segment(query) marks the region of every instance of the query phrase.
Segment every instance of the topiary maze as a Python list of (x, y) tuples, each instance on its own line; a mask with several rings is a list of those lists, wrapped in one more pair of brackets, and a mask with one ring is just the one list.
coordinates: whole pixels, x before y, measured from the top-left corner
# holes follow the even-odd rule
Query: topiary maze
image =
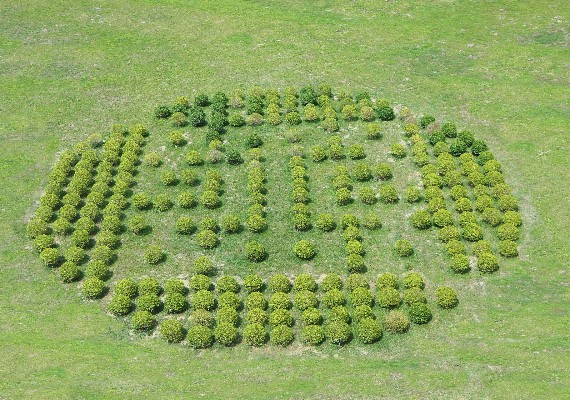
[(149, 129), (139, 123), (129, 129), (116, 124), (107, 135), (94, 135), (59, 154), (35, 213), (28, 223), (28, 232), (42, 261), (70, 285), (76, 285), (86, 299), (99, 299), (110, 314), (125, 320), (133, 331), (149, 334), (155, 330), (168, 342), (182, 342), (195, 348), (241, 344), (287, 346), (296, 341), (313, 347), (326, 342), (342, 346), (354, 340), (367, 344), (377, 342), (385, 335), (399, 335), (461, 303), (454, 285), (463, 285), (475, 273), (488, 274), (499, 270), (502, 257), (516, 257), (522, 220), (499, 163), (485, 144), (462, 126), (426, 115), (417, 116), (405, 107), (393, 107), (386, 99), (376, 99), (365, 93), (333, 95), (329, 85), (315, 87), (237, 90), (230, 93), (199, 94), (192, 100), (180, 96), (173, 103), (157, 107)]

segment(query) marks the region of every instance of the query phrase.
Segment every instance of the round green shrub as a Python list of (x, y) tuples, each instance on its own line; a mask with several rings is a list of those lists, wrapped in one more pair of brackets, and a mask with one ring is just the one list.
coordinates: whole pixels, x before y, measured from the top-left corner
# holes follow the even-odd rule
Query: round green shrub
[(44, 250), (55, 246), (55, 243), (53, 237), (49, 235), (39, 235), (34, 238), (34, 246), (36, 250), (40, 252)]
[(238, 338), (238, 331), (236, 327), (232, 324), (227, 322), (223, 322), (218, 324), (214, 330), (214, 336), (216, 341), (221, 344), (225, 346), (230, 346), (236, 343)]
[(59, 235), (68, 235), (72, 230), (72, 225), (70, 221), (66, 219), (62, 218), (58, 218), (57, 220), (52, 223), (52, 228), (54, 232), (55, 233)]
[(149, 245), (145, 251), (143, 257), (144, 261), (147, 263), (152, 265), (160, 263), (165, 257), (165, 255), (161, 249), (158, 245)]
[(411, 218), (412, 224), (415, 228), (420, 229), (427, 229), (431, 227), (432, 222), (431, 218), (431, 214), (428, 211), (424, 210), (417, 210), (412, 214)]
[(336, 201), (338, 205), (345, 205), (349, 204), (352, 200), (351, 193), (349, 189), (345, 188), (341, 188), (336, 191)]
[(138, 311), (133, 314), (130, 322), (131, 328), (137, 331), (149, 332), (155, 327), (156, 321), (152, 314), (147, 311)]
[(123, 316), (128, 314), (131, 310), (132, 306), (130, 297), (123, 295), (119, 294), (115, 294), (110, 302), (108, 306), (108, 311), (113, 314), (117, 316)]
[(354, 307), (363, 305), (372, 306), (373, 302), (373, 296), (369, 289), (360, 287), (353, 290), (350, 296), (351, 301)]
[(458, 220), (458, 222), (461, 227), (465, 227), (468, 224), (477, 224), (477, 220), (476, 215), (472, 212), (468, 211), (461, 214)]
[(423, 290), (419, 288), (415, 287), (413, 287), (408, 289), (407, 288), (404, 292), (403, 297), (404, 302), (408, 305), (411, 305), (415, 303), (427, 303), (427, 298)]
[(161, 157), (158, 153), (154, 152), (150, 152), (144, 155), (144, 163), (155, 168), (160, 166), (162, 163), (162, 161)]
[(244, 286), (246, 289), (248, 293), (257, 292), (261, 291), (263, 287), (263, 282), (261, 278), (257, 275), (247, 275), (244, 279)]
[(237, 310), (241, 309), (242, 305), (242, 303), (238, 296), (235, 293), (231, 292), (225, 292), (220, 295), (218, 299), (218, 303), (219, 307), (224, 308), (233, 308)]
[(163, 212), (167, 211), (172, 208), (172, 203), (167, 194), (160, 194), (155, 197), (154, 204), (154, 206), (158, 211)]
[(95, 232), (97, 228), (95, 222), (89, 218), (85, 217), (80, 217), (75, 224), (76, 231), (77, 230), (84, 230), (91, 234), (95, 233)]
[(190, 234), (194, 232), (196, 228), (196, 227), (193, 221), (190, 217), (182, 216), (177, 219), (175, 226), (176, 232), (180, 234)]
[(93, 260), (88, 263), (85, 273), (89, 277), (95, 277), (99, 279), (104, 281), (108, 279), (110, 275), (110, 272), (107, 265), (103, 262), (99, 260)]
[(200, 198), (200, 203), (207, 208), (212, 209), (216, 208), (221, 204), (219, 196), (215, 191), (207, 190), (206, 191), (205, 190)]
[(499, 243), (499, 254), (505, 257), (514, 257), (518, 256), (518, 250), (517, 245), (514, 241), (510, 240), (501, 240)]
[(317, 290), (317, 284), (315, 280), (311, 275), (307, 273), (302, 273), (304, 274), (299, 274), (296, 278), (294, 282), (294, 289), (297, 291), (302, 291), (306, 290), (311, 291), (313, 292)]
[(381, 126), (378, 122), (373, 122), (366, 125), (366, 135), (367, 139), (373, 140), (380, 139), (382, 136), (382, 132)]
[(243, 333), (243, 337), (246, 344), (257, 347), (262, 346), (267, 340), (267, 332), (262, 324), (252, 323), (254, 324), (249, 324), (244, 328)]
[(316, 222), (315, 224), (317, 228), (324, 232), (329, 232), (335, 229), (336, 225), (333, 215), (329, 213), (324, 213), (326, 214), (319, 214), (317, 217)]
[(269, 302), (271, 309), (290, 309), (292, 305), (291, 301), (289, 297), (286, 293), (280, 292), (279, 292), (272, 294), (272, 295)]
[(452, 287), (442, 286), (437, 288), (436, 295), (436, 301), (438, 305), (442, 308), (446, 309), (455, 307), (458, 303), (458, 297), (456, 292)]
[(433, 215), (433, 224), (436, 226), (441, 228), (445, 226), (453, 225), (453, 218), (451, 212), (445, 209), (441, 209), (436, 211)]
[(331, 342), (340, 346), (348, 343), (352, 337), (352, 333), (350, 327), (347, 323), (340, 321), (332, 321), (327, 326), (327, 336)]
[(184, 330), (182, 325), (180, 321), (173, 319), (167, 319), (162, 322), (160, 326), (160, 333), (162, 337), (166, 339), (170, 343), (176, 343), (181, 342), (184, 338)]
[(367, 229), (372, 230), (376, 230), (381, 228), (382, 227), (382, 223), (380, 218), (378, 214), (371, 212), (372, 213), (367, 213), (364, 217), (363, 222), (363, 226)]
[(316, 253), (315, 248), (313, 244), (307, 240), (300, 240), (300, 241), (296, 243), (294, 247), (294, 251), (297, 256), (298, 257), (303, 260), (308, 260), (314, 257)]
[(197, 242), (199, 246), (205, 249), (211, 249), (215, 248), (218, 244), (218, 239), (214, 231), (206, 229), (197, 233), (196, 238)]
[(458, 254), (465, 254), (466, 252), (465, 246), (462, 241), (456, 240), (451, 240), (446, 243), (446, 250), (448, 254), (448, 255), (452, 256)]
[(304, 325), (317, 325), (321, 324), (322, 320), (322, 316), (317, 308), (308, 308), (302, 312), (302, 321)]
[(394, 247), (397, 253), (400, 257), (407, 257), (411, 256), (414, 252), (414, 249), (412, 244), (409, 240), (403, 239), (397, 240)]
[(199, 349), (210, 347), (214, 341), (214, 335), (211, 330), (207, 327), (200, 325), (196, 325), (189, 329), (186, 338), (190, 346), (194, 348)]
[(335, 132), (339, 130), (339, 125), (337, 119), (332, 117), (326, 117), (323, 121), (322, 125), (325, 131), (330, 132)]
[(289, 279), (286, 275), (280, 273), (273, 275), (270, 279), (268, 284), (269, 288), (273, 293), (280, 292), (288, 293), (291, 289), (291, 283)]
[(432, 313), (428, 305), (423, 303), (414, 303), (409, 307), (408, 311), (409, 317), (412, 322), (416, 324), (424, 324), (430, 321), (432, 317)]
[(248, 229), (252, 232), (258, 233), (264, 231), (267, 227), (265, 220), (262, 216), (256, 215), (252, 215), (250, 216), (249, 216), (246, 222)]
[(371, 307), (367, 305), (359, 305), (354, 308), (353, 316), (353, 320), (358, 323), (364, 319), (375, 319), (375, 316), (373, 312)]
[(128, 278), (124, 278), (117, 281), (114, 287), (114, 294), (117, 295), (125, 296), (131, 299), (136, 297), (138, 293), (138, 287), (136, 283), (132, 279)]
[(376, 201), (376, 194), (372, 188), (370, 187), (362, 187), (359, 191), (359, 197), (361, 201), (365, 204), (370, 205), (374, 204)]
[(362, 243), (356, 240), (349, 240), (346, 246), (345, 247), (345, 251), (348, 255), (352, 254), (356, 254), (363, 255), (365, 251), (363, 246)]
[(407, 154), (406, 148), (401, 144), (399, 143), (395, 143), (391, 145), (390, 150), (390, 154), (395, 158), (399, 159), (404, 158)]
[(303, 328), (302, 333), (303, 339), (305, 343), (311, 345), (316, 346), (322, 343), (325, 339), (325, 335), (324, 330), (321, 326), (317, 325), (307, 325)]
[(505, 224), (513, 225), (513, 226), (517, 227), (522, 225), (522, 218), (520, 213), (519, 212), (510, 210), (511, 211), (506, 211), (503, 216), (502, 221)]
[(464, 254), (454, 254), (451, 260), (451, 268), (453, 272), (458, 273), (465, 273), (469, 271), (470, 269), (470, 262), (469, 257)]
[(150, 312), (154, 314), (154, 313), (158, 312), (161, 306), (161, 302), (159, 297), (155, 294), (143, 294), (136, 298), (136, 303), (137, 309)]
[(483, 239), (483, 233), (482, 229), (478, 224), (474, 223), (467, 223), (465, 226), (464, 224), (461, 234), (464, 239), (473, 242)]
[(195, 260), (193, 264), (193, 268), (195, 273), (197, 274), (208, 275), (212, 275), (214, 272), (214, 266), (212, 261), (209, 257), (205, 256), (200, 256), (195, 259)]
[(267, 253), (264, 247), (260, 242), (254, 241), (249, 241), (245, 247), (245, 257), (249, 260), (254, 262), (258, 262), (263, 261), (267, 257)]
[(164, 308), (168, 314), (182, 313), (187, 307), (188, 305), (186, 298), (186, 296), (180, 293), (168, 293), (167, 294), (164, 300)]
[(353, 175), (357, 181), (366, 181), (371, 179), (372, 177), (372, 170), (368, 163), (364, 162), (360, 162), (356, 164), (356, 165), (353, 169)]
[(365, 272), (366, 269), (363, 257), (359, 254), (351, 253), (352, 254), (348, 254), (345, 261), (347, 266), (350, 273), (361, 273)]
[(240, 231), (241, 227), (240, 221), (238, 217), (236, 215), (232, 214), (228, 214), (223, 217), (221, 222), (221, 226), (224, 231), (228, 233), (236, 233)]
[(214, 296), (212, 292), (207, 290), (198, 290), (192, 297), (191, 303), (194, 310), (202, 309), (210, 311), (210, 310), (214, 309), (216, 304)]
[(234, 277), (230, 276), (223, 276), (218, 279), (217, 284), (217, 288), (220, 293), (227, 293), (225, 292), (237, 293), (241, 290), (239, 284)]
[(253, 324), (255, 323), (260, 324), (262, 325), (266, 323), (268, 318), (266, 312), (261, 308), (253, 308), (248, 311), (248, 312), (246, 316), (246, 320), (249, 324)]
[(160, 106), (156, 108), (154, 112), (155, 117), (161, 119), (165, 119), (170, 117), (172, 113), (170, 109), (168, 107), (164, 106)]
[(386, 330), (392, 333), (404, 333), (409, 329), (410, 325), (410, 321), (408, 317), (404, 312), (398, 310), (390, 311), (386, 318), (385, 324)]
[(270, 313), (269, 319), (270, 325), (274, 327), (280, 325), (292, 326), (294, 322), (293, 318), (289, 310), (283, 309), (276, 309)]
[(239, 322), (239, 315), (238, 311), (232, 308), (219, 308), (216, 314), (216, 321), (218, 325), (225, 323), (229, 323), (233, 326), (237, 326)]
[(214, 324), (214, 319), (212, 315), (209, 311), (203, 309), (199, 309), (193, 311), (189, 318), (190, 326), (194, 326), (199, 325), (207, 327), (212, 328)]
[(91, 239), (89, 234), (90, 233), (83, 229), (77, 229), (72, 233), (71, 238), (71, 244), (80, 248), (84, 248), (88, 247), (91, 242)]
[(171, 115), (170, 119), (173, 125), (177, 127), (181, 127), (187, 125), (186, 115), (182, 112), (175, 112)]
[(397, 289), (399, 285), (398, 286), (398, 281), (396, 276), (391, 273), (387, 272), (380, 275), (379, 275), (376, 281), (376, 285), (379, 289), (382, 288), (392, 288)]
[(399, 198), (396, 188), (393, 185), (389, 184), (385, 184), (381, 186), (380, 185), (379, 196), (381, 201), (387, 204), (394, 203), (398, 202)]
[(424, 282), (423, 278), (419, 273), (415, 272), (409, 272), (403, 279), (403, 284), (404, 288), (408, 289), (414, 287), (422, 289), (424, 286)]
[(393, 308), (399, 306), (401, 302), (400, 294), (399, 294), (398, 290), (392, 287), (381, 287), (376, 297), (376, 300), (380, 307), (385, 308)]
[(149, 228), (149, 226), (145, 217), (141, 215), (135, 215), (129, 220), (128, 225), (129, 230), (135, 234), (138, 235), (144, 234)]
[(295, 305), (299, 310), (303, 311), (309, 308), (315, 308), (318, 304), (318, 300), (316, 296), (312, 291), (307, 290), (299, 291), (295, 297)]
[(520, 234), (519, 229), (515, 226), (511, 224), (501, 224), (497, 229), (497, 237), (502, 241), (508, 240), (511, 241), (515, 241), (519, 239), (520, 238)]
[(336, 274), (329, 274), (327, 275), (326, 275), (322, 282), (321, 286), (324, 291), (327, 292), (334, 289), (342, 289), (342, 280), (340, 276)]
[(351, 159), (355, 160), (365, 158), (365, 154), (363, 145), (354, 144), (348, 147), (348, 154)]
[(488, 241), (484, 240), (479, 240), (481, 241), (478, 241), (472, 245), (472, 251), (474, 255), (478, 256), (484, 253), (492, 253), (492, 249), (490, 244)]
[(482, 217), (483, 221), (492, 226), (496, 226), (500, 224), (502, 220), (503, 216), (499, 210), (493, 207), (488, 207), (483, 210)]
[(294, 339), (294, 334), (291, 328), (287, 326), (283, 325), (278, 325), (271, 330), (270, 337), (270, 344), (285, 347), (292, 343)]
[(499, 267), (498, 258), (493, 254), (489, 252), (487, 253), (483, 253), (478, 255), (477, 262), (477, 267), (481, 273), (491, 273), (497, 271)]
[(380, 339), (382, 335), (382, 328), (378, 322), (371, 318), (363, 318), (357, 325), (355, 330), (355, 334), (358, 339), (363, 343), (368, 344), (373, 343)]
[(139, 281), (138, 288), (138, 294), (143, 295), (150, 294), (159, 296), (161, 289), (160, 285), (156, 279), (149, 277), (144, 277)]
[(329, 308), (333, 308), (335, 307), (344, 305), (346, 302), (346, 298), (342, 291), (338, 289), (332, 289), (328, 291), (327, 291), (323, 297), (323, 303)]
[(324, 161), (327, 157), (327, 156), (326, 152), (322, 146), (313, 146), (310, 151), (310, 154), (313, 161), (318, 163)]
[(77, 280), (81, 277), (81, 272), (75, 263), (70, 261), (65, 261), (58, 270), (60, 277), (64, 283), (69, 283), (73, 282)]
[(284, 117), (285, 122), (289, 125), (297, 125), (301, 123), (302, 122), (300, 114), (296, 111), (293, 111), (286, 113)]
[(55, 248), (47, 248), (43, 250), (42, 250), (40, 254), (40, 258), (44, 264), (48, 267), (57, 267), (60, 263), (62, 259), (62, 256), (59, 249)]
[(94, 277), (89, 277), (83, 281), (82, 291), (84, 296), (89, 299), (94, 299), (102, 297), (106, 290), (105, 282), (98, 278)]
[(438, 235), (438, 239), (443, 242), (446, 243), (452, 240), (458, 240), (460, 237), (460, 233), (458, 229), (454, 226), (449, 225), (444, 227), (439, 230)]
[(353, 273), (348, 276), (346, 280), (346, 287), (349, 291), (353, 291), (355, 289), (359, 287), (369, 288), (369, 285), (367, 280), (365, 276), (359, 273)]

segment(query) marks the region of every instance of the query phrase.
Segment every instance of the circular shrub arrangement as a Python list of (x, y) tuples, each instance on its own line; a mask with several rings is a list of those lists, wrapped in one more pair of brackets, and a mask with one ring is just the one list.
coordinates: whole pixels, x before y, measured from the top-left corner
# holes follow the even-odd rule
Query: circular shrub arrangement
[(409, 329), (410, 325), (410, 321), (408, 317), (404, 312), (398, 310), (390, 311), (386, 318), (385, 324), (386, 330), (392, 333), (404, 333)]
[(94, 277), (88, 277), (83, 283), (82, 289), (85, 297), (89, 299), (94, 299), (102, 297), (106, 289), (104, 281), (98, 278)]
[(338, 321), (332, 321), (327, 326), (327, 336), (331, 342), (337, 345), (341, 346), (348, 343), (352, 337), (352, 333), (350, 327), (346, 322)]
[(357, 325), (355, 331), (356, 337), (363, 343), (368, 344), (373, 343), (380, 339), (382, 335), (382, 328), (379, 323), (375, 320), (371, 318), (363, 318)]
[(151, 264), (157, 264), (161, 262), (164, 258), (165, 256), (163, 252), (159, 246), (157, 245), (149, 245), (145, 251), (143, 258), (146, 263)]
[(382, 287), (376, 297), (376, 300), (380, 307), (385, 308), (393, 308), (399, 306), (401, 302), (400, 294), (399, 294), (398, 290), (392, 287)]
[(256, 323), (246, 325), (243, 331), (243, 338), (246, 344), (257, 347), (262, 346), (267, 340), (267, 332), (262, 324)]
[(470, 269), (470, 262), (469, 257), (464, 254), (454, 254), (451, 260), (451, 268), (453, 272), (458, 273), (465, 273), (469, 271)]
[(453, 288), (445, 286), (437, 288), (436, 295), (436, 301), (439, 306), (446, 309), (455, 307), (458, 303), (458, 297), (456, 292)]
[(273, 293), (280, 292), (288, 293), (291, 289), (291, 283), (286, 275), (280, 273), (272, 276), (268, 283), (269, 288)]
[(148, 332), (152, 330), (156, 325), (156, 321), (152, 314), (147, 311), (138, 311), (133, 314), (130, 323), (131, 328), (137, 331), (141, 331)]
[(300, 241), (296, 243), (294, 247), (294, 251), (297, 256), (298, 257), (303, 260), (308, 260), (314, 257), (316, 253), (315, 248), (313, 244), (307, 240), (300, 240)]
[(119, 294), (115, 294), (110, 302), (108, 306), (108, 311), (113, 314), (117, 316), (123, 316), (128, 314), (131, 310), (132, 305), (130, 297), (123, 295)]
[(408, 308), (409, 317), (412, 322), (416, 324), (424, 324), (430, 321), (432, 317), (432, 313), (430, 309), (426, 304), (422, 303), (414, 303)]
[(303, 339), (305, 343), (314, 346), (321, 344), (325, 339), (325, 335), (324, 330), (321, 326), (317, 325), (307, 325), (303, 328), (302, 333)]
[(186, 337), (189, 345), (194, 348), (200, 349), (209, 347), (213, 344), (214, 340), (214, 336), (211, 330), (207, 327), (200, 325), (196, 325), (189, 329)]
[(184, 330), (182, 325), (180, 321), (173, 319), (167, 319), (162, 322), (160, 326), (160, 332), (161, 336), (171, 343), (176, 343), (181, 342), (184, 338)]
[(485, 273), (491, 273), (496, 271), (499, 267), (498, 259), (495, 255), (489, 252), (478, 254), (477, 259), (477, 266), (480, 272)]
[(411, 256), (414, 252), (414, 249), (412, 243), (408, 240), (404, 239), (400, 239), (395, 243), (395, 247), (394, 247), (397, 253), (400, 257), (407, 257)]
[(258, 262), (262, 261), (267, 257), (267, 253), (264, 247), (260, 242), (255, 241), (251, 241), (246, 244), (245, 249), (245, 255), (247, 259), (254, 262)]
[(225, 346), (230, 346), (236, 343), (238, 338), (238, 331), (236, 327), (231, 323), (223, 322), (218, 324), (214, 330), (214, 336), (216, 341), (221, 344)]
[(180, 293), (168, 293), (164, 300), (164, 307), (167, 313), (171, 314), (180, 313), (184, 311), (187, 307), (187, 303), (186, 296)]

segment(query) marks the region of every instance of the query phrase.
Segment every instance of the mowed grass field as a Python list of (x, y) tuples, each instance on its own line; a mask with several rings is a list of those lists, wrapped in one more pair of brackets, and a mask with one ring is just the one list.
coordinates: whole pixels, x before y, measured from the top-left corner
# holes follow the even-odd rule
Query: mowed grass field
[[(365, 399), (380, 398), (565, 398), (570, 388), (568, 314), (570, 308), (567, 227), (569, 223), (570, 138), (568, 134), (570, 74), (570, 5), (563, 2), (468, 2), (202, 1), (101, 1), (5, 1), (0, 4), (0, 269), (0, 398), (77, 399), (123, 398)], [(75, 288), (62, 285), (55, 274), (43, 267), (26, 237), (24, 220), (31, 214), (59, 150), (119, 122), (128, 125), (149, 120), (154, 107), (182, 95), (228, 91), (238, 86), (298, 86), (326, 81), (347, 91), (365, 90), (411, 108), (417, 114), (428, 113), (470, 129), (489, 143), (519, 201), (524, 222), (519, 258), (505, 263), (497, 274), (481, 277), (472, 271), (470, 283), (461, 289), (461, 305), (430, 323), (372, 347), (352, 346), (309, 350), (295, 345), (280, 351), (268, 346), (255, 350), (242, 345), (232, 349), (196, 351), (159, 340), (131, 337), (123, 324), (104, 314), (98, 302), (85, 303)]]

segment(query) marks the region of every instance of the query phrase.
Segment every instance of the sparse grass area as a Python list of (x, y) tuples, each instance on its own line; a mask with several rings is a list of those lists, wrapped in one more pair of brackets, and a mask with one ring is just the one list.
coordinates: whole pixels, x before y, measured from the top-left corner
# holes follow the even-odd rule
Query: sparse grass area
[[(567, 391), (568, 339), (566, 324), (569, 304), (565, 266), (568, 243), (562, 233), (570, 220), (566, 199), (570, 196), (567, 185), (570, 141), (563, 131), (568, 122), (568, 31), (570, 11), (565, 3), (400, 3), (272, 2), (150, 2), (22, 2), (1, 4), (0, 76), (2, 121), (0, 128), (0, 237), (1, 283), (0, 342), (4, 361), (0, 367), (0, 398), (139, 398), (144, 396), (230, 398), (378, 398), (389, 397), (452, 398), (511, 398), (516, 387), (518, 398), (562, 398)], [(469, 279), (461, 289), (459, 307), (400, 338), (382, 341), (370, 351), (367, 347), (327, 348), (316, 352), (296, 347), (278, 352), (269, 347), (253, 351), (245, 347), (201, 352), (155, 340), (130, 337), (123, 325), (102, 313), (99, 304), (82, 302), (76, 289), (63, 286), (29, 249), (24, 226), (59, 150), (117, 122), (132, 124), (150, 115), (156, 105), (181, 94), (212, 93), (241, 85), (284, 86), (327, 81), (352, 90), (366, 90), (445, 120), (461, 121), (490, 144), (520, 202), (525, 225), (520, 258), (504, 262), (496, 275)]]

